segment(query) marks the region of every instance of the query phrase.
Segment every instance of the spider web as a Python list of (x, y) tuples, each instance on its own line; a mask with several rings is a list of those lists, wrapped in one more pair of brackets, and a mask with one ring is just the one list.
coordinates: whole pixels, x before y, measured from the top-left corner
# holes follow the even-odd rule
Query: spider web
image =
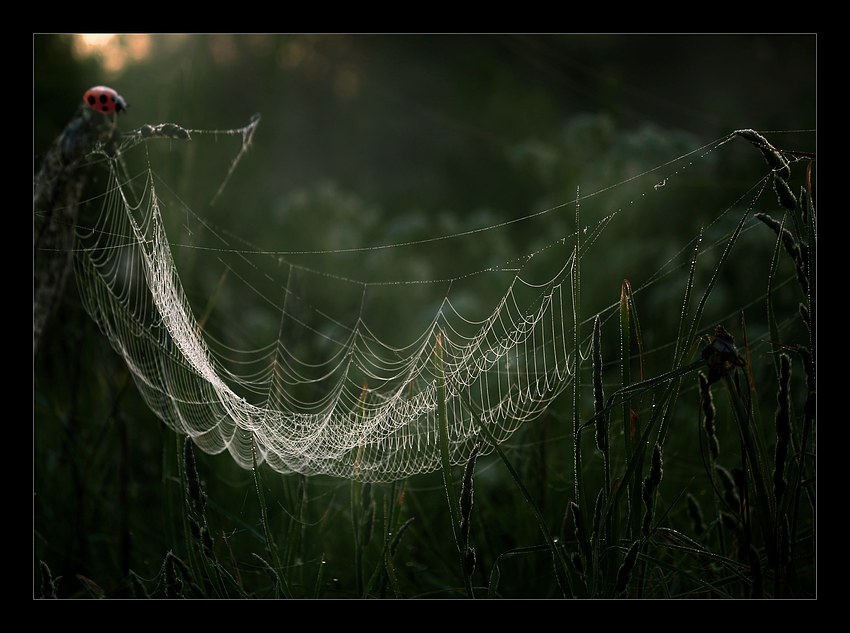
[[(320, 248), (289, 242), (285, 232), (265, 231), (269, 244), (254, 244), (236, 222), (220, 225), (202, 206), (185, 202), (160, 176), (154, 144), (168, 143), (170, 154), (227, 135), (242, 140), (215, 197), (217, 209), (238, 161), (249, 149), (259, 118), (242, 129), (209, 131), (147, 126), (127, 135), (116, 153), (100, 157), (108, 175), (106, 190), (80, 221), (75, 252), (76, 279), (86, 309), (127, 364), (146, 403), (161, 420), (208, 453), (227, 452), (244, 469), (263, 461), (280, 473), (324, 474), (367, 481), (389, 481), (440, 468), (439, 387), (445, 387), (450, 459), (453, 464), (465, 463), (484, 426), (499, 443), (542, 414), (571, 383), (587, 349), (574, 349), (575, 266), (589, 270), (606, 261), (606, 235), (614, 242), (640, 206), (689, 183), (683, 176), (735, 137), (731, 134), (576, 198), (502, 222), (485, 217), (472, 227), (433, 227), (432, 237)], [(519, 246), (516, 255), (482, 253), (475, 268), (453, 262), (452, 252), (477, 249), (520, 229), (536, 238)], [(643, 285), (650, 288), (679, 267), (690, 243), (665, 258)], [(764, 179), (737, 190), (729, 201), (748, 205), (765, 191)], [(722, 212), (711, 211), (718, 241), (705, 243), (707, 252), (726, 235)], [(614, 303), (592, 308), (593, 314), (614, 315)], [(621, 280), (629, 271), (609, 271)], [(594, 275), (587, 273), (581, 284), (592, 283)], [(326, 226), (318, 229), (329, 233), (342, 227)]]

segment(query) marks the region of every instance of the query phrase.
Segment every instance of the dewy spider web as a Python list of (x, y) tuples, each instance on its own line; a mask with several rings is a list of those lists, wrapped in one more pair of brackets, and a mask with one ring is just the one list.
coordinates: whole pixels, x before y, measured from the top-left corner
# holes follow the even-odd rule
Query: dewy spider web
[[(386, 481), (435, 470), (440, 466), (437, 383), (446, 380), (451, 463), (463, 463), (478, 440), (481, 424), (500, 442), (540, 414), (571, 383), (577, 357), (571, 346), (573, 303), (570, 275), (576, 256), (576, 231), (560, 236), (513, 261), (433, 282), (449, 287), (433, 316), (415, 339), (399, 345), (374, 330), (361, 308), (356, 317), (344, 323), (314, 308), (330, 329), (306, 323), (293, 306), (300, 301), (294, 273), (356, 289), (351, 295), (362, 297), (388, 284), (414, 287), (410, 280), (355, 281), (340, 273), (324, 273), (290, 262), (296, 251), (268, 251), (229, 237), (176, 200), (167, 207), (146, 144), (168, 142), (141, 132), (129, 135), (114, 157), (104, 156), (110, 180), (95, 220), (79, 228), (75, 261), (78, 284), (86, 309), (127, 364), (146, 403), (170, 428), (189, 437), (208, 454), (227, 451), (241, 467), (251, 468), (254, 456), (281, 473), (325, 474), (368, 481)], [(276, 341), (250, 350), (236, 350), (211, 326), (216, 314), (198, 316), (185, 291), (172, 251), (188, 245), (169, 235), (167, 218), (192, 213), (195, 223), (220, 241), (208, 249), (232, 276), (273, 306), (279, 324)], [(486, 319), (469, 318), (453, 301), (452, 284), (468, 279), (493, 279), (503, 281)], [(675, 175), (732, 138), (732, 134), (644, 173), (640, 197), (659, 191)], [(581, 257), (617, 213), (613, 211), (580, 231)], [(325, 350), (323, 359), (308, 358), (291, 344), (293, 327)], [(281, 263), (286, 273), (267, 288), (254, 262), (261, 258)], [(467, 238), (556, 210), (551, 208), (516, 220), (419, 242)], [(140, 149), (145, 151), (145, 168), (140, 178), (128, 177), (123, 157)], [(365, 245), (331, 252), (359, 255), (380, 250), (399, 251), (410, 243), (386, 247)], [(225, 132), (243, 136), (243, 154), (257, 121), (243, 129)], [(434, 369), (439, 346), (444, 375)], [(537, 261), (545, 261), (543, 281), (539, 277)], [(576, 201), (560, 206), (575, 211)], [(181, 136), (180, 142), (196, 142)]]

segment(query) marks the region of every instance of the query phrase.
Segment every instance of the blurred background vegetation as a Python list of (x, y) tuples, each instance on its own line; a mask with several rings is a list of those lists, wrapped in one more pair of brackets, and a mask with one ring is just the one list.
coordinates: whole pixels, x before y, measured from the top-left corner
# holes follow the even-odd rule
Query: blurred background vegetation
[[(573, 201), (579, 186), (583, 195), (623, 181), (741, 128), (761, 130), (780, 148), (814, 151), (816, 119), (816, 38), (812, 35), (637, 36), (125, 35), (101, 39), (71, 35), (34, 35), (34, 169), (74, 113), (86, 88), (100, 83), (114, 87), (131, 106), (117, 121), (122, 130), (170, 121), (195, 131), (243, 127), (256, 112), (263, 116), (252, 145), (215, 205), (209, 205), (239, 147), (239, 138), (195, 136), (192, 145), (148, 144), (156, 174), (170, 189), (162, 194), (262, 250), (330, 250), (413, 241), (493, 225)], [(131, 596), (130, 569), (155, 593), (166, 553), (183, 549), (176, 439), (139, 399), (128, 371), (84, 311), (70, 283), (34, 360), (34, 592), (39, 593), (40, 559), (60, 578), (60, 596)], [(583, 298), (587, 317), (618, 300), (621, 279), (643, 283), (713, 221), (714, 238), (730, 230), (741, 214), (720, 215), (767, 172), (759, 154), (740, 141), (678, 178), (676, 190), (613, 223), (584, 263)], [(350, 572), (352, 543), (348, 482), (324, 478), (283, 477), (264, 470), (272, 522), (283, 532), (301, 526), (290, 568), (300, 595), (357, 596)], [(351, 255), (291, 256), (289, 261), (370, 281), (443, 279), (502, 264), (575, 232), (573, 205), (557, 213), (457, 243), (443, 240), (423, 250), (392, 249)], [(421, 475), (406, 481), (403, 514), (417, 517), (401, 545), (401, 583), (408, 595), (451, 595), (456, 580), (446, 504), (439, 475)], [(251, 590), (263, 595), (265, 572), (249, 554), (262, 549), (253, 480), (227, 457), (196, 454), (208, 492), (210, 521), (220, 559), (229, 559)], [(569, 404), (555, 405), (549, 415), (517, 435), (513, 454), (553, 523), (559, 522), (573, 484), (560, 456), (568, 454)], [(537, 525), (518, 510), (524, 503), (497, 466), (482, 460), (475, 494), (484, 498), (474, 530), (481, 547), (480, 568), (490, 571), (494, 556), (508, 548), (539, 543)], [(365, 313), (387, 341), (404, 345), (430, 321), (448, 289), (445, 284), (376, 288)], [(705, 326), (735, 314), (762, 293), (774, 240), (769, 231), (756, 230), (728, 269), (714, 295)], [(279, 320), (245, 303), (245, 287), (230, 278), (216, 308), (221, 338), (236, 348), (252, 348), (276, 339)], [(639, 304), (648, 348), (659, 349), (673, 337), (684, 285), (682, 273), (654, 286)], [(518, 557), (502, 575), (507, 596), (553, 596), (550, 563), (543, 557)], [(174, 248), (191, 301), (200, 313), (222, 278), (221, 263)], [(358, 293), (310, 283), (310, 277), (295, 281), (312, 303), (349, 325), (361, 310)], [(452, 299), (479, 319), (488, 314), (506, 279), (494, 276), (454, 285)], [(702, 466), (694, 445), (697, 431), (689, 427), (668, 454), (683, 465), (671, 484), (680, 491)], [(646, 189), (624, 187), (582, 205), (590, 226)], [(193, 222), (173, 217), (175, 242), (187, 239)], [(306, 357), (319, 342), (305, 338), (289, 342)], [(789, 314), (797, 310), (792, 288), (780, 299)], [(616, 358), (616, 329), (611, 330), (606, 358)], [(752, 318), (755, 333), (764, 328), (761, 304)], [(129, 158), (132, 174), (144, 168), (142, 154)], [(669, 369), (669, 349), (656, 371)]]

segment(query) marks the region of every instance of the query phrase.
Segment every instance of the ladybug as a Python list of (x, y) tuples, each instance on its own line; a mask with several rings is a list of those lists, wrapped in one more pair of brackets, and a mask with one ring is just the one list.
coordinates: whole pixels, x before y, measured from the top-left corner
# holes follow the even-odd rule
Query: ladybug
[(105, 86), (95, 86), (86, 91), (83, 96), (83, 100), (89, 107), (98, 112), (106, 114), (121, 112), (126, 111), (127, 105), (123, 98), (113, 89)]

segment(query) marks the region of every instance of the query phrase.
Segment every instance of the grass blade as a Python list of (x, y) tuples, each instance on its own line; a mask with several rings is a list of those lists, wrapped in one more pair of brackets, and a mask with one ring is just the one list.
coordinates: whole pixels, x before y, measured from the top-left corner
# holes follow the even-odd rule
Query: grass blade
[(500, 562), (505, 558), (549, 550), (548, 544), (539, 545), (517, 548), (500, 553), (495, 560), (490, 575), (488, 585), (488, 598), (498, 598), (498, 587), (501, 577)]
[(466, 572), (466, 551), (462, 545), (460, 535), (458, 531), (461, 523), (459, 504), (458, 500), (454, 493), (454, 489), (449, 449), (448, 427), (447, 394), (443, 355), (442, 338), (442, 333), (438, 333), (436, 339), (434, 362), (437, 381), (437, 408), (438, 424), (440, 435), (440, 448), (443, 479), (451, 517), (452, 531), (459, 556), (461, 571), (468, 597), (475, 598), (470, 579)]
[(269, 524), (267, 509), (261, 476), (258, 468), (256, 456), (256, 445), (253, 436), (251, 439), (252, 465), (255, 487), (257, 492), (260, 509), (263, 532), (266, 542), (267, 549), (272, 559), (273, 568), (278, 571), (284, 596), (288, 598), (292, 598), (285, 574), (281, 573), (282, 571), (278, 554), (278, 549), (271, 535)]
[(564, 556), (562, 548), (558, 546), (551, 533), (539, 508), (522, 482), (518, 474), (502, 450), (498, 443), (486, 427), (482, 425), (480, 431), (493, 448), (503, 462), (526, 500), (530, 505), (548, 546), (551, 550), (556, 570), (556, 577), (565, 596), (574, 597), (572, 589), (567, 575), (571, 571)]

